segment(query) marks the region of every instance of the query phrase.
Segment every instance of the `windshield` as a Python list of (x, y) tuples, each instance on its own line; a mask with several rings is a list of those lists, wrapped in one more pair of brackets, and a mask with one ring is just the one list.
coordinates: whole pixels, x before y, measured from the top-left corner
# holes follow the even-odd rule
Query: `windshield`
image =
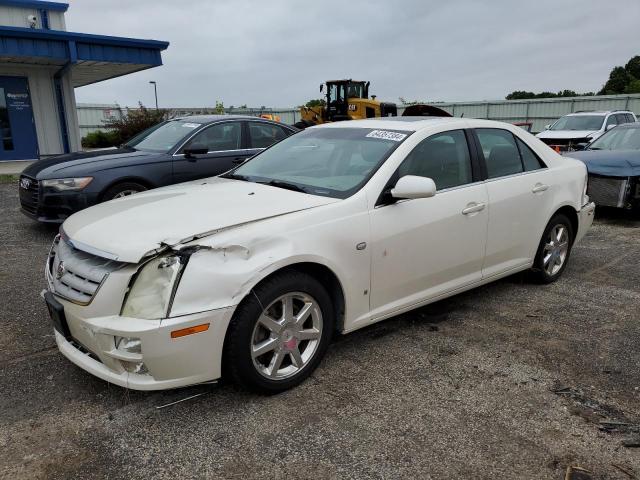
[(127, 146), (140, 150), (152, 152), (164, 153), (169, 151), (188, 135), (194, 132), (202, 124), (186, 121), (188, 120), (177, 120), (164, 123), (157, 127), (149, 129), (143, 134), (136, 137), (127, 144)]
[(619, 127), (611, 130), (599, 138), (590, 145), (588, 149), (595, 150), (640, 150), (640, 128), (619, 128)]
[(605, 116), (601, 115), (577, 115), (573, 116), (566, 116), (561, 118), (550, 127), (550, 130), (571, 130), (575, 131), (584, 130), (597, 130), (601, 129)]
[(298, 190), (317, 195), (346, 198), (361, 188), (395, 149), (409, 136), (411, 132), (357, 128), (311, 128), (291, 136), (261, 153), (226, 176), (261, 183), (271, 183), (276, 186)]

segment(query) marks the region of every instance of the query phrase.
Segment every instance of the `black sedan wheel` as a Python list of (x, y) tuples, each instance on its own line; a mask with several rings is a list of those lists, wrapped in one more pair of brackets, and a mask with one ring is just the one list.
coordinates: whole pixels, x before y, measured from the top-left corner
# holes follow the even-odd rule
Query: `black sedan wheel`
[(102, 197), (102, 201), (106, 201), (131, 195), (147, 190), (147, 188), (139, 183), (131, 182), (122, 182), (124, 183), (117, 184), (111, 187), (104, 193)]

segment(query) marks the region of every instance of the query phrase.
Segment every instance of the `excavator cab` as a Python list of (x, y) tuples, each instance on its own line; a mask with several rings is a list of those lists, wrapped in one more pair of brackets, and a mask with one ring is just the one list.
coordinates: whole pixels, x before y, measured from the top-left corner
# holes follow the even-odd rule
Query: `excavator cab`
[[(357, 106), (359, 99), (369, 99), (368, 93), (370, 82), (349, 80), (341, 80), (327, 81), (326, 102), (327, 108), (325, 121), (335, 121), (348, 120), (353, 118), (350, 112), (357, 110), (357, 107), (351, 107), (351, 105)], [(320, 85), (320, 89), (322, 93), (324, 85)]]
[(293, 125), (301, 129), (328, 122), (391, 116), (397, 116), (397, 106), (393, 103), (386, 103), (377, 101), (374, 95), (369, 98), (370, 81), (357, 81), (351, 79), (331, 80), (326, 82), (326, 93), (324, 84), (320, 85), (320, 92), (325, 92), (325, 105), (318, 105), (311, 107), (303, 106), (300, 111), (301, 119)]

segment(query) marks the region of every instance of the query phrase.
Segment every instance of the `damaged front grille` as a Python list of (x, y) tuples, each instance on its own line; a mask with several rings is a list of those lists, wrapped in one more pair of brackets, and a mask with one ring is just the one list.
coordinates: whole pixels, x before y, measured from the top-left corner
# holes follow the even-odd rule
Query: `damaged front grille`
[(621, 208), (625, 206), (626, 195), (629, 182), (627, 178), (618, 178), (589, 175), (588, 182), (587, 193), (590, 199), (596, 203), (596, 205), (616, 207)]
[(94, 255), (77, 249), (63, 239), (57, 238), (50, 252), (48, 268), (48, 281), (56, 294), (78, 304), (85, 305), (89, 304), (100, 287), (110, 273), (120, 268), (123, 264), (119, 262)]
[(586, 144), (591, 142), (591, 138), (574, 138), (560, 139), (544, 138), (540, 138), (543, 142), (553, 148), (558, 147), (562, 151), (571, 151), (575, 150), (576, 145), (581, 144)]

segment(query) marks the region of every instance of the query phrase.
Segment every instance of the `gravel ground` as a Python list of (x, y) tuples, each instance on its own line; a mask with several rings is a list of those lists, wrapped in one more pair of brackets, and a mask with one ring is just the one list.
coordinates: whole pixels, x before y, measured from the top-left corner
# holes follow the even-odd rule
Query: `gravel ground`
[[(43, 287), (42, 268), (55, 229), (35, 224), (18, 212), (16, 184), (0, 184), (0, 297), (3, 305), (0, 318), (0, 478), (243, 478), (449, 478), (562, 479), (569, 465), (582, 466), (601, 479), (640, 478), (640, 449), (623, 446), (640, 434), (640, 221), (618, 211), (601, 211), (588, 236), (575, 249), (563, 279), (550, 286), (530, 285), (520, 274), (337, 339), (319, 369), (301, 387), (274, 397), (254, 396), (230, 386), (201, 386), (159, 393), (140, 393), (109, 385), (74, 366), (56, 351), (47, 312), (38, 294)], [(204, 395), (161, 409), (156, 407), (197, 394)]]

